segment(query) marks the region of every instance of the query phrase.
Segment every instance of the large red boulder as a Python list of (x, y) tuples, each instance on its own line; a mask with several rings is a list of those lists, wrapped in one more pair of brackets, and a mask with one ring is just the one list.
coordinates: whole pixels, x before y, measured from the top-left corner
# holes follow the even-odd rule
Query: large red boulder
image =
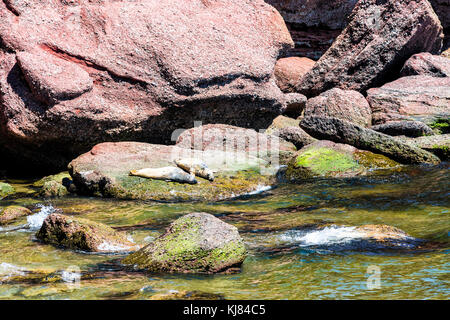
[(282, 18), (276, 10), (262, 0), (174, 0), (120, 1), (104, 0), (56, 1), (19, 1), (5, 0), (0, 3), (0, 145), (3, 160), (11, 162), (22, 159), (30, 166), (42, 165), (56, 169), (64, 166), (75, 156), (90, 149), (95, 144), (104, 141), (134, 140), (152, 142), (168, 142), (174, 129), (192, 127), (195, 120), (227, 123), (245, 127), (264, 128), (285, 108), (285, 97), (276, 85), (273, 76), (274, 65), (283, 51), (294, 45)]
[(349, 18), (350, 22), (330, 48), (307, 74), (301, 80), (297, 86), (298, 91), (308, 96), (314, 96), (334, 87), (355, 90), (362, 92), (370, 88), (384, 83), (388, 79), (396, 74), (411, 55), (421, 52), (428, 52), (437, 53), (441, 49), (443, 36), (441, 25), (429, 2), (425, 0), (406, 0), (402, 1), (392, 0), (381, 1), (373, 0), (361, 0), (357, 4)]
[(315, 63), (315, 61), (306, 57), (288, 57), (286, 58), (282, 58), (278, 60), (275, 66), (274, 74), (276, 79), (277, 84), (283, 92), (295, 92), (295, 85), (304, 74), (311, 70)]
[(373, 124), (380, 124), (391, 121), (406, 120), (416, 120), (424, 122), (429, 125), (433, 125), (437, 120), (450, 118), (450, 77), (416, 76), (407, 76), (386, 84), (379, 88), (373, 88), (367, 91), (367, 98), (372, 110)]

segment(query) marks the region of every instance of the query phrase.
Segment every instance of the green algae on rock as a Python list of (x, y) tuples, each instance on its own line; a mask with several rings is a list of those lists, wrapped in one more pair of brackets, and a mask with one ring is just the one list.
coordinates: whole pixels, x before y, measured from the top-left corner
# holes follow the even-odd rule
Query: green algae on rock
[(444, 134), (440, 135), (426, 136), (414, 138), (402, 137), (395, 137), (399, 140), (412, 146), (420, 148), (430, 152), (438, 156), (441, 160), (446, 161), (450, 159), (450, 134)]
[[(136, 200), (175, 201), (216, 201), (234, 197), (256, 191), (263, 186), (272, 185), (275, 181), (273, 169), (263, 160), (246, 154), (221, 152), (216, 150), (205, 151), (185, 149), (174, 146), (157, 145), (133, 142), (121, 142), (119, 143), (103, 143), (96, 146), (89, 152), (82, 155), (69, 164), (69, 171), (79, 192), (90, 195)], [(198, 177), (198, 184), (193, 185), (129, 176), (129, 171), (137, 169), (162, 167), (172, 165), (175, 160), (183, 157), (196, 158), (203, 161), (216, 174), (213, 182)]]
[(15, 191), (13, 187), (7, 183), (0, 182), (0, 199), (4, 198), (9, 195), (14, 193)]
[(349, 145), (334, 143), (330, 141), (322, 140), (309, 145), (301, 149), (288, 165), (286, 176), (288, 180), (297, 180), (318, 177), (348, 177), (366, 174), (369, 170), (395, 167), (400, 164), (384, 156), (372, 153), (373, 152), (359, 150)]
[(0, 209), (0, 225), (2, 225), (10, 223), (21, 217), (27, 216), (32, 214), (32, 211), (24, 207), (16, 206), (8, 206), (10, 207), (6, 207), (2, 212)]
[(126, 238), (126, 235), (118, 232), (106, 225), (81, 218), (53, 213), (48, 216), (44, 221), (41, 229), (37, 232), (36, 237), (43, 242), (72, 249), (93, 252), (107, 252), (130, 251), (136, 249), (136, 245)]
[(65, 196), (69, 194), (69, 192), (65, 186), (55, 181), (48, 181), (43, 184), (43, 185), (40, 191), (40, 195), (45, 198), (56, 197), (61, 197)]
[(145, 270), (149, 272), (184, 273), (210, 273), (223, 272), (240, 266), (246, 257), (247, 253), (244, 243), (238, 232), (237, 228), (222, 221), (210, 214), (204, 213), (191, 213), (176, 220), (168, 227), (165, 233), (148, 245), (122, 260), (123, 265), (131, 265), (138, 269)]

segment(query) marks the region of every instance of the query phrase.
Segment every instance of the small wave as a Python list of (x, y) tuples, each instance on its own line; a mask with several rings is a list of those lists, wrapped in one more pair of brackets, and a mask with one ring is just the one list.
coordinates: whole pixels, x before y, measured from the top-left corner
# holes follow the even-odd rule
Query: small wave
[(113, 252), (126, 251), (130, 250), (130, 247), (124, 245), (111, 243), (104, 241), (98, 247), (98, 249), (104, 252)]
[(25, 273), (26, 269), (17, 266), (12, 264), (2, 262), (1, 264), (0, 262), (0, 279), (3, 280), (7, 279), (13, 276), (21, 276), (25, 275)]
[(43, 223), (47, 216), (48, 216), (52, 213), (55, 212), (55, 208), (51, 205), (39, 205), (40, 209), (41, 210), (37, 213), (29, 216), (27, 218), (28, 225), (26, 226), (32, 231), (36, 231), (40, 229)]
[(349, 243), (355, 240), (363, 239), (366, 235), (355, 228), (357, 227), (329, 226), (322, 229), (306, 233), (302, 231), (295, 230), (289, 231), (280, 236), (281, 240), (284, 242), (297, 243), (304, 246), (312, 246), (331, 245), (338, 244)]
[(261, 185), (263, 186), (258, 186), (256, 190), (253, 191), (246, 194), (247, 195), (254, 195), (262, 193), (266, 191), (268, 191), (272, 189), (272, 187), (271, 186), (267, 186)]

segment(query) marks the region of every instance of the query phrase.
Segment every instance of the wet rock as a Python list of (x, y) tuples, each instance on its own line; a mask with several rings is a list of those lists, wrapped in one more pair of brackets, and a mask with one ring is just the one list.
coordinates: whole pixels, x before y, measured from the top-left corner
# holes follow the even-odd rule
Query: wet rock
[[(96, 146), (89, 152), (82, 155), (72, 161), (69, 165), (69, 171), (77, 188), (77, 192), (84, 194), (125, 199), (155, 200), (162, 201), (217, 201), (222, 199), (231, 198), (257, 190), (263, 185), (273, 185), (274, 177), (270, 173), (271, 167), (263, 160), (244, 153), (228, 153), (215, 150), (209, 151), (192, 150), (177, 147), (133, 142), (121, 142), (119, 143), (103, 143)], [(169, 166), (175, 166), (174, 161), (180, 158), (192, 158), (202, 160), (214, 173), (215, 178), (213, 182), (197, 177), (198, 184), (193, 185), (129, 176), (129, 171), (147, 168), (159, 168)]]
[(134, 250), (138, 247), (128, 240), (124, 234), (118, 232), (106, 225), (77, 217), (61, 215), (62, 214), (52, 213), (45, 219), (41, 228), (35, 236), (42, 242), (76, 250), (80, 250), (92, 252), (108, 252), (129, 251)]
[(7, 183), (0, 182), (0, 199), (4, 198), (9, 195), (13, 194), (15, 191), (13, 187)]
[(325, 139), (340, 143), (349, 144), (359, 149), (371, 151), (388, 157), (403, 164), (416, 164), (423, 163), (436, 164), (440, 162), (439, 158), (432, 154), (426, 151), (395, 140), (393, 137), (365, 128), (356, 125), (336, 118), (306, 117), (299, 124), (306, 132), (319, 139)]
[(334, 87), (363, 92), (372, 87), (383, 84), (389, 77), (399, 71), (409, 57), (416, 53), (425, 52), (438, 53), (442, 45), (443, 34), (441, 25), (429, 2), (425, 0), (407, 0), (403, 1), (389, 0), (385, 1), (369, 0), (361, 0), (356, 5), (349, 18), (350, 22), (333, 44), (310, 71), (305, 75), (297, 85), (297, 91), (309, 97), (314, 96)]
[(277, 84), (280, 89), (284, 92), (295, 92), (295, 86), (299, 79), (304, 75), (314, 66), (315, 62), (314, 60), (304, 57), (290, 57), (286, 58), (282, 58), (278, 60), (275, 66), (274, 73)]
[(380, 125), (376, 125), (371, 127), (370, 129), (389, 135), (394, 136), (399, 136), (403, 135), (409, 137), (418, 137), (428, 135), (434, 135), (433, 130), (428, 126), (422, 122), (416, 121), (392, 121)]
[(243, 241), (238, 232), (237, 228), (222, 221), (207, 213), (191, 213), (176, 220), (170, 225), (164, 234), (145, 247), (123, 259), (122, 263), (126, 265), (132, 265), (139, 269), (144, 269), (149, 272), (188, 273), (209, 273), (222, 272), (232, 268), (239, 267), (245, 259), (247, 253)]
[(312, 98), (307, 101), (304, 113), (304, 117), (312, 116), (329, 117), (333, 117), (345, 120), (359, 125), (365, 127), (370, 126), (372, 121), (370, 106), (362, 94), (353, 90), (342, 90), (338, 88), (334, 88), (323, 93), (316, 97)]
[(439, 77), (450, 77), (450, 59), (437, 55), (433, 55), (429, 53), (421, 53), (413, 55), (410, 59), (409, 58), (403, 67), (400, 73), (401, 77), (419, 75)]
[(220, 122), (255, 128), (264, 127), (285, 108), (283, 94), (276, 85), (273, 72), (276, 61), (293, 43), (283, 19), (275, 9), (262, 0), (248, 1), (232, 0), (210, 1), (201, 0), (102, 1), (8, 1), (15, 9), (0, 0), (0, 86), (1, 90), (0, 111), (0, 145), (8, 156), (2, 160), (15, 167), (41, 167), (54, 170), (63, 169), (70, 160), (100, 142), (131, 140), (168, 144), (172, 132), (178, 128), (189, 128), (196, 119), (208, 123)]
[(379, 88), (373, 88), (367, 91), (367, 98), (372, 110), (373, 124), (381, 124), (388, 121), (405, 120), (415, 120), (422, 121), (429, 125), (438, 119), (443, 118), (450, 118), (450, 77), (441, 78), (428, 76), (411, 76), (405, 77), (386, 84)]
[(445, 134), (450, 133), (450, 118), (438, 118), (437, 120), (430, 124), (430, 126), (434, 131), (437, 134)]
[(402, 230), (395, 227), (390, 226), (386, 225), (364, 225), (362, 226), (356, 227), (356, 230), (362, 234), (361, 237), (371, 241), (373, 241), (377, 244), (382, 245), (388, 247), (409, 247), (417, 245), (420, 241), (417, 239), (415, 239)]
[(423, 149), (432, 153), (436, 155), (443, 161), (448, 161), (450, 158), (450, 134), (444, 134), (442, 135), (425, 136), (416, 138), (400, 137), (396, 137), (398, 140), (408, 144), (415, 147)]
[(242, 152), (265, 159), (269, 159), (273, 156), (279, 157), (281, 163), (285, 163), (286, 159), (290, 158), (296, 150), (295, 146), (291, 143), (284, 140), (274, 135), (270, 135), (250, 129), (241, 128), (233, 126), (220, 124), (210, 124), (186, 130), (177, 138), (176, 146), (194, 150), (209, 151), (218, 150), (226, 152)]
[(350, 177), (367, 174), (370, 171), (376, 169), (391, 168), (399, 165), (398, 163), (382, 155), (375, 154), (369, 151), (363, 151), (346, 144), (337, 144), (330, 141), (322, 140), (309, 145), (300, 150), (297, 154), (291, 161), (286, 172), (286, 178), (290, 180), (298, 180), (319, 177)]
[(43, 184), (43, 185), (40, 191), (40, 195), (45, 198), (58, 197), (63, 197), (69, 194), (69, 192), (65, 186), (58, 182), (54, 181), (48, 181)]
[(150, 296), (150, 300), (225, 300), (223, 296), (218, 294), (204, 292), (198, 291), (175, 291), (167, 293), (161, 293)]
[(4, 225), (13, 222), (17, 219), (32, 214), (32, 211), (24, 207), (16, 206), (10, 206), (3, 209), (4, 210), (0, 209), (0, 225)]

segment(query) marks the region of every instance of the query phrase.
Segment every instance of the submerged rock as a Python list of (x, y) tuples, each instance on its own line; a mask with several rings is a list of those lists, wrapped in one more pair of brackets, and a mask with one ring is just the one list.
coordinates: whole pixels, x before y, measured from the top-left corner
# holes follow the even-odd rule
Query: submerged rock
[(0, 182), (0, 199), (4, 198), (9, 195), (13, 194), (15, 191), (15, 190), (12, 186), (7, 183)]
[(175, 291), (173, 292), (165, 293), (161, 293), (153, 295), (148, 299), (152, 300), (226, 300), (222, 295), (217, 294), (198, 291)]
[(389, 135), (394, 136), (399, 136), (403, 135), (409, 137), (418, 137), (428, 135), (434, 135), (434, 131), (428, 126), (422, 122), (416, 121), (392, 121), (379, 125), (372, 126), (370, 129)]
[(339, 119), (333, 118), (311, 117), (306, 117), (301, 121), (300, 125), (306, 132), (319, 139), (327, 139), (339, 143), (349, 144), (355, 147), (363, 150), (367, 150), (384, 155), (403, 164), (416, 164), (425, 163), (436, 164), (440, 163), (439, 158), (426, 151), (409, 145), (396, 140), (392, 137)]
[(437, 135), (420, 137), (415, 138), (401, 137), (395, 137), (399, 140), (412, 146), (420, 148), (428, 151), (434, 154), (439, 157), (442, 161), (446, 161), (450, 160), (450, 134), (445, 134), (441, 135)]
[(371, 0), (359, 0), (349, 18), (350, 22), (333, 44), (314, 66), (300, 81), (297, 85), (297, 91), (309, 97), (314, 96), (334, 87), (363, 92), (372, 87), (383, 84), (388, 78), (400, 70), (407, 59), (415, 53), (426, 52), (438, 53), (441, 48), (443, 36), (441, 23), (427, 0), (406, 0), (402, 1), (392, 0), (383, 1)]
[(367, 91), (367, 99), (372, 110), (373, 124), (381, 124), (389, 121), (404, 120), (416, 120), (421, 121), (429, 125), (441, 118), (446, 119), (450, 118), (450, 77), (446, 77), (442, 78), (429, 76), (407, 76), (386, 84), (379, 88), (373, 88)]
[(420, 53), (414, 55), (409, 59), (407, 61), (403, 67), (400, 73), (402, 77), (408, 76), (421, 75), (431, 76), (438, 77), (450, 77), (450, 59), (437, 55), (433, 55), (429, 53)]
[(286, 178), (290, 180), (298, 180), (319, 177), (350, 177), (367, 174), (368, 171), (375, 169), (391, 168), (399, 165), (398, 163), (382, 155), (375, 154), (369, 151), (365, 151), (359, 150), (349, 145), (341, 144), (337, 144), (330, 141), (322, 140), (309, 145), (299, 151), (289, 164), (286, 173)]
[(11, 206), (7, 207), (2, 210), (0, 208), (0, 225), (4, 225), (13, 222), (17, 219), (32, 214), (32, 211), (24, 207), (16, 206)]
[(36, 237), (43, 242), (72, 249), (93, 252), (108, 252), (129, 251), (134, 250), (138, 247), (126, 238), (126, 235), (118, 232), (106, 225), (77, 217), (61, 215), (56, 213), (51, 213), (44, 221), (40, 230), (36, 233)]
[(169, 226), (164, 234), (145, 247), (123, 259), (121, 263), (151, 272), (186, 273), (209, 273), (222, 272), (232, 268), (239, 267), (245, 259), (247, 253), (243, 241), (238, 232), (237, 228), (222, 221), (207, 213), (191, 213), (176, 220)]
[(307, 101), (304, 113), (304, 117), (312, 116), (329, 117), (333, 117), (345, 120), (359, 125), (365, 127), (370, 126), (372, 121), (371, 113), (371, 109), (368, 102), (362, 94), (353, 90), (342, 90), (338, 88), (334, 88), (323, 93), (316, 97), (312, 98)]
[[(176, 147), (133, 142), (121, 142), (119, 143), (103, 143), (96, 146), (89, 152), (82, 155), (72, 161), (69, 165), (69, 171), (71, 175), (79, 193), (113, 198), (167, 201), (217, 201), (222, 199), (231, 198), (252, 192), (263, 186), (272, 185), (274, 181), (274, 169), (265, 161), (242, 152), (223, 152), (215, 150), (207, 151), (193, 150)], [(147, 168), (158, 168), (170, 166), (175, 166), (174, 161), (181, 158), (193, 158), (203, 161), (214, 174), (215, 178), (213, 182), (197, 177), (197, 184), (193, 185), (129, 176), (129, 171)]]

